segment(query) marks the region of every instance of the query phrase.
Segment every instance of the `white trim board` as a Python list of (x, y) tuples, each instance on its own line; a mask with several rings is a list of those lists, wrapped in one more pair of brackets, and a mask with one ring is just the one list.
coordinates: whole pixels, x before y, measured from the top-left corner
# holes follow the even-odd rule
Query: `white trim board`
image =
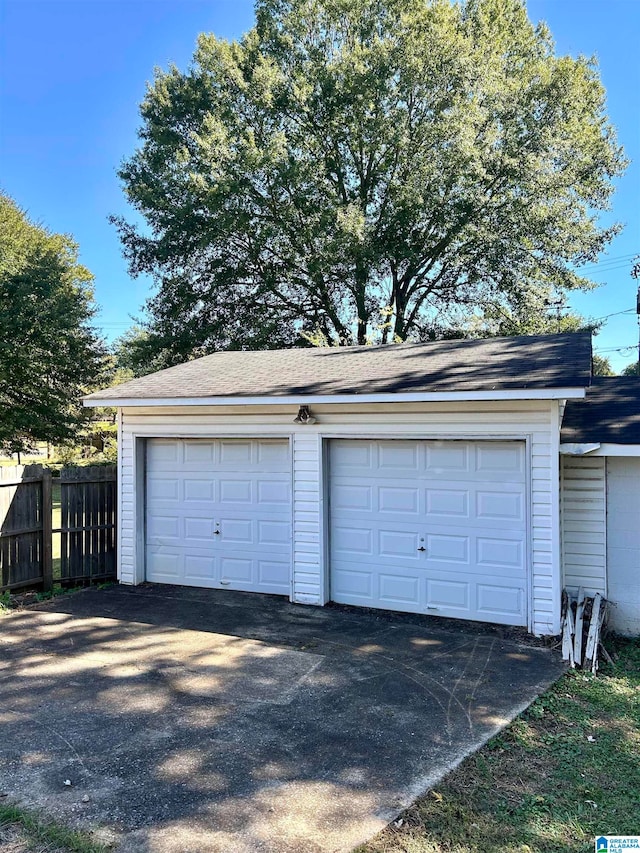
[(264, 405), (302, 405), (325, 404), (382, 403), (511, 400), (541, 400), (580, 399), (586, 397), (586, 388), (524, 389), (482, 391), (420, 392), (404, 393), (312, 395), (242, 397), (238, 396), (167, 398), (103, 398), (97, 397), (83, 398), (84, 407), (168, 407), (172, 406), (189, 407), (195, 406)]
[(640, 444), (626, 444), (604, 443), (582, 444), (566, 443), (560, 445), (560, 454), (565, 455), (601, 457), (602, 456), (640, 457)]

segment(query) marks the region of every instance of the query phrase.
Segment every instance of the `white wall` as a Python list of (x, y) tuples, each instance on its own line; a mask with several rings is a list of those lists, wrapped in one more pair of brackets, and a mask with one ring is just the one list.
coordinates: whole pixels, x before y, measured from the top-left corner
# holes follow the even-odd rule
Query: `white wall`
[(640, 458), (631, 456), (596, 456), (591, 454), (583, 457), (562, 456), (561, 465), (562, 478), (561, 501), (562, 508), (561, 527), (563, 578), (565, 586), (575, 592), (581, 585), (590, 595), (600, 591), (610, 602), (609, 625), (614, 631), (629, 635), (640, 635)]
[(581, 586), (590, 596), (598, 592), (606, 596), (606, 510), (605, 479), (606, 461), (604, 457), (581, 456), (561, 456), (561, 522), (563, 585), (576, 594)]
[(294, 481), (293, 533), (294, 537), (293, 601), (311, 604), (325, 604), (328, 595), (327, 572), (324, 544), (326, 522), (323, 503), (323, 439), (334, 437), (405, 438), (500, 438), (527, 439), (531, 456), (530, 483), (531, 627), (536, 634), (554, 634), (559, 631), (560, 565), (559, 506), (559, 454), (558, 403), (554, 401), (499, 401), (470, 403), (317, 405), (312, 408), (319, 422), (313, 426), (298, 426), (292, 423), (298, 408), (290, 405), (261, 407), (124, 408), (122, 414), (120, 477), (121, 520), (119, 546), (119, 578), (124, 584), (144, 581), (143, 531), (144, 479), (143, 450), (145, 437), (283, 436), (293, 441)]
[(607, 501), (608, 523), (607, 555), (608, 569), (608, 596), (612, 603), (610, 618), (610, 626), (621, 634), (640, 635), (640, 458), (628, 457), (608, 457), (607, 462)]

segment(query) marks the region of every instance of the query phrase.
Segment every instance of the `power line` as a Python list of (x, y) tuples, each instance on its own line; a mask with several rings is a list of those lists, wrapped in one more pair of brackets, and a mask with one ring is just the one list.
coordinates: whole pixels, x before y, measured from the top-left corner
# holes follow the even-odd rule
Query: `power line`
[(625, 265), (615, 266), (603, 269), (594, 269), (593, 271), (587, 272), (577, 271), (577, 274), (584, 278), (592, 279), (615, 273), (630, 273), (631, 269), (631, 264), (623, 264)]
[(595, 322), (599, 322), (608, 319), (612, 317), (631, 313), (635, 314), (636, 313), (635, 309), (624, 309), (626, 310), (616, 312), (596, 318), (590, 318)]
[(633, 344), (628, 346), (603, 348), (594, 347), (595, 351), (599, 353), (627, 352), (632, 351), (637, 349), (637, 344)]
[(608, 258), (606, 258), (599, 262), (595, 262), (588, 264), (581, 268), (581, 271), (586, 271), (590, 269), (607, 267), (612, 264), (616, 264), (620, 263), (621, 266), (625, 266), (628, 261), (636, 257), (640, 252), (637, 251), (630, 254), (615, 256)]

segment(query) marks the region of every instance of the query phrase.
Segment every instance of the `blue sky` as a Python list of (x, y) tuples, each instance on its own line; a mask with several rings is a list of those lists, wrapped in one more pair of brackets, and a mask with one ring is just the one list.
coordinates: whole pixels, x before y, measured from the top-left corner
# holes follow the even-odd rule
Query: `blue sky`
[[(126, 330), (149, 293), (150, 281), (129, 278), (117, 236), (107, 219), (110, 214), (130, 214), (116, 176), (117, 165), (134, 150), (139, 123), (138, 106), (155, 66), (166, 67), (171, 61), (183, 69), (188, 64), (199, 32), (210, 31), (227, 38), (239, 37), (253, 23), (253, 0), (0, 0), (0, 186), (36, 219), (56, 231), (71, 233), (80, 245), (81, 259), (95, 275), (96, 298), (100, 308), (98, 323), (110, 340)], [(640, 39), (640, 2), (636, 0), (527, 0), (530, 18), (547, 20), (560, 53), (596, 55), (608, 94), (608, 111), (632, 164), (620, 182), (607, 222), (621, 221), (626, 227), (593, 270), (593, 278), (603, 285), (594, 292), (572, 296), (572, 306), (592, 318), (613, 314), (596, 340), (596, 349), (609, 356), (617, 370), (635, 358), (634, 350), (616, 351), (620, 348), (635, 346), (639, 337), (635, 313), (616, 314), (635, 307), (636, 284), (629, 275), (631, 257), (640, 251), (640, 66), (637, 60), (637, 45)]]

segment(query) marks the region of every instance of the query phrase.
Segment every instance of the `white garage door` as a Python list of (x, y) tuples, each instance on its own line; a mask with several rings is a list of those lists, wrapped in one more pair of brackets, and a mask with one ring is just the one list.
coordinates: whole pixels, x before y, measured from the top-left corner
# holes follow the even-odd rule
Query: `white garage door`
[(291, 566), (291, 483), (289, 447), (286, 441), (254, 440), (174, 440), (155, 439), (147, 441), (146, 542), (146, 579), (153, 582), (282, 594), (289, 594)]
[(330, 527), (331, 599), (340, 603), (517, 625), (527, 625), (526, 492), (526, 458), (524, 442), (458, 441), (390, 441), (334, 440), (330, 448)]

